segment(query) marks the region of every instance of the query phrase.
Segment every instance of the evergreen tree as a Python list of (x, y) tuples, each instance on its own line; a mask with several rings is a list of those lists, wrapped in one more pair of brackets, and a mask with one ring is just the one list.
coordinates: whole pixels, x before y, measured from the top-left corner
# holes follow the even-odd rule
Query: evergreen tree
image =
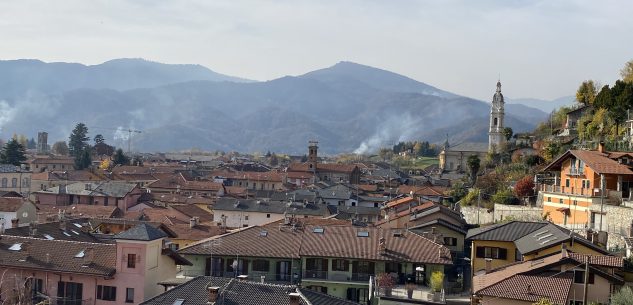
[(10, 140), (5, 144), (1, 153), (0, 154), (0, 163), (5, 164), (10, 164), (20, 166), (21, 162), (26, 161), (25, 149), (23, 145), (21, 144), (15, 138)]
[(94, 137), (94, 140), (95, 144), (99, 144), (104, 143), (105, 140), (103, 136), (104, 135), (98, 134)]
[(87, 148), (89, 139), (91, 139), (87, 136), (88, 132), (88, 129), (84, 123), (78, 123), (72, 132), (70, 136), (68, 145), (69, 151), (70, 156), (75, 157), (76, 159), (80, 158), (84, 150)]
[(90, 167), (92, 163), (92, 159), (89, 146), (87, 147), (82, 150), (81, 154), (76, 157), (75, 158), (75, 168), (78, 170), (82, 170)]
[(117, 149), (113, 157), (113, 163), (116, 165), (128, 165), (130, 162), (129, 158), (126, 156), (121, 148)]
[(37, 145), (35, 140), (36, 139), (32, 138), (28, 141), (27, 146), (27, 148), (30, 149), (35, 149)]

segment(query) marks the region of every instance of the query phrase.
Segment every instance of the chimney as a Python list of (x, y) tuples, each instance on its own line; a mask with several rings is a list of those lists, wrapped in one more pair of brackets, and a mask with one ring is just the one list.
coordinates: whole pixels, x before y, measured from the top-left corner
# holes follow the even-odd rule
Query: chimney
[(191, 218), (189, 221), (189, 225), (190, 229), (193, 229), (196, 225), (196, 220), (195, 218)]
[(292, 305), (298, 305), (300, 304), (301, 296), (300, 294), (295, 292), (296, 293), (290, 293), (289, 296), (289, 304)]
[(567, 245), (566, 243), (562, 243), (561, 246), (561, 258), (567, 258), (568, 254)]
[(492, 259), (490, 258), (486, 258), (485, 261), (485, 269), (486, 273), (489, 273), (492, 269)]
[(242, 282), (247, 281), (248, 279), (248, 275), (243, 275), (245, 274), (237, 276), (238, 280)]
[(386, 250), (386, 241), (385, 237), (381, 237), (379, 240), (379, 249), (381, 253), (384, 253)]
[(84, 250), (84, 265), (89, 265), (93, 263), (94, 261), (94, 249), (92, 248), (88, 248)]
[(59, 222), (59, 224), (60, 230), (65, 231), (66, 231), (67, 227), (66, 229), (66, 221), (65, 219), (61, 219)]
[(17, 228), (19, 223), (19, 219), (15, 218), (13, 218), (12, 220), (11, 218), (12, 228)]
[(603, 153), (605, 152), (604, 142), (600, 141), (598, 144), (598, 152)]
[(4, 234), (5, 230), (5, 225), (4, 220), (1, 224), (0, 222), (0, 235)]
[(208, 300), (207, 304), (215, 304), (216, 300), (217, 301), (220, 288), (221, 287), (212, 286), (214, 287), (207, 287), (208, 293)]
[(45, 263), (48, 264), (50, 264), (50, 259), (51, 257), (49, 253), (46, 253), (45, 259)]

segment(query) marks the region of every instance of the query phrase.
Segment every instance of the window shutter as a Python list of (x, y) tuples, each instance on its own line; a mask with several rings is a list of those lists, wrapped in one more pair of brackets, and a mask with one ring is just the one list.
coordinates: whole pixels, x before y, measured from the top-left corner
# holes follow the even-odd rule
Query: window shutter
[(476, 247), (476, 257), (479, 258), (485, 258), (485, 247)]
[(499, 259), (501, 259), (506, 260), (507, 258), (507, 249), (503, 248), (499, 248)]

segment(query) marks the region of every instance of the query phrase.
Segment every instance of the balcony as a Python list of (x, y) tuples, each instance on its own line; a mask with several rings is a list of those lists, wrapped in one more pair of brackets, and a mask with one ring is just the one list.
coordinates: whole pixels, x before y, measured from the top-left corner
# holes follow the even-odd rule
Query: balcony
[[(547, 185), (539, 185), (539, 191), (544, 192), (570, 196), (579, 196), (598, 199), (602, 197), (602, 191), (598, 188), (587, 188), (571, 186)], [(616, 205), (622, 204), (623, 196), (622, 191), (612, 190), (606, 189), (604, 193), (605, 204)]]
[[(261, 281), (263, 276), (265, 282), (276, 283), (297, 283), (300, 279), (297, 274), (293, 282), (291, 274), (278, 274), (261, 271), (252, 271), (248, 274), (242, 274), (248, 276), (248, 280), (253, 281)], [(179, 272), (177, 277), (193, 277), (202, 276), (206, 275), (204, 270), (183, 270)], [(234, 272), (223, 271), (215, 270), (210, 276), (229, 278), (236, 278), (237, 274)]]
[(303, 273), (303, 280), (307, 281), (314, 280), (323, 281), (346, 282), (351, 282), (368, 283), (369, 279), (374, 274), (362, 273), (351, 273), (342, 271), (340, 272), (332, 272), (316, 270), (305, 270)]

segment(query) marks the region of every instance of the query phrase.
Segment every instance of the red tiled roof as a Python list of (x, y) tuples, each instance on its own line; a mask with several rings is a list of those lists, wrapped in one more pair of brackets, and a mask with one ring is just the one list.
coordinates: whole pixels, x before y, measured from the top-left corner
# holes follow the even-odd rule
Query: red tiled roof
[(81, 217), (98, 218), (106, 218), (117, 217), (121, 212), (119, 208), (115, 206), (88, 205), (86, 204), (75, 204), (70, 206), (66, 206), (60, 207), (40, 204), (38, 206), (40, 215), (44, 216), (44, 218), (57, 216), (60, 210), (63, 210), (67, 217), (77, 218)]
[(223, 189), (223, 184), (209, 181), (190, 181), (185, 179), (183, 175), (179, 173), (179, 174), (170, 175), (169, 177), (161, 178), (160, 180), (150, 183), (146, 188), (154, 188), (175, 189), (199, 191), (218, 191)]
[(26, 162), (32, 164), (70, 164), (74, 165), (74, 159), (69, 157), (36, 157)]
[(573, 281), (571, 272), (552, 277), (544, 276), (516, 275), (488, 287), (478, 292), (478, 295), (494, 297), (504, 299), (520, 300), (530, 302), (536, 302), (542, 299), (548, 299), (553, 304), (567, 304), (567, 300)]
[(413, 186), (403, 185), (397, 188), (397, 193), (399, 194), (410, 195), (412, 191), (414, 195), (425, 196), (443, 196), (448, 189), (444, 187), (430, 186)]
[(216, 171), (211, 173), (211, 176), (219, 176), (224, 177), (230, 179), (243, 180), (258, 181), (281, 182), (284, 180), (284, 174), (277, 172), (272, 171), (266, 172), (245, 172), (223, 171)]
[(415, 200), (417, 199), (407, 196), (406, 197), (400, 198), (387, 202), (386, 207), (386, 208), (390, 208), (406, 204), (417, 201)]
[(622, 257), (603, 255), (593, 255), (578, 253), (569, 252), (568, 255), (571, 258), (581, 263), (585, 263), (588, 258), (591, 265), (595, 265), (607, 267), (623, 268), (623, 259)]
[(170, 207), (178, 211), (187, 216), (192, 217), (198, 217), (201, 222), (213, 221), (213, 214), (208, 211), (201, 208), (194, 204), (176, 204), (174, 205), (170, 205)]
[[(317, 172), (321, 171), (322, 172), (331, 172), (348, 173), (352, 173), (357, 167), (356, 165), (352, 164), (325, 163), (318, 163), (316, 167)], [(314, 170), (309, 167), (309, 163), (291, 163), (288, 168), (286, 172), (311, 172)]]
[(602, 153), (598, 151), (574, 150), (570, 150), (561, 156), (548, 165), (544, 170), (553, 170), (560, 169), (562, 162), (573, 156), (581, 160), (590, 168), (598, 174), (608, 174), (629, 175), (633, 175), (633, 171), (626, 165), (622, 164), (615, 160), (611, 159), (609, 153)]
[(24, 198), (14, 197), (13, 198), (7, 197), (0, 197), (0, 212), (16, 212), (24, 203)]

